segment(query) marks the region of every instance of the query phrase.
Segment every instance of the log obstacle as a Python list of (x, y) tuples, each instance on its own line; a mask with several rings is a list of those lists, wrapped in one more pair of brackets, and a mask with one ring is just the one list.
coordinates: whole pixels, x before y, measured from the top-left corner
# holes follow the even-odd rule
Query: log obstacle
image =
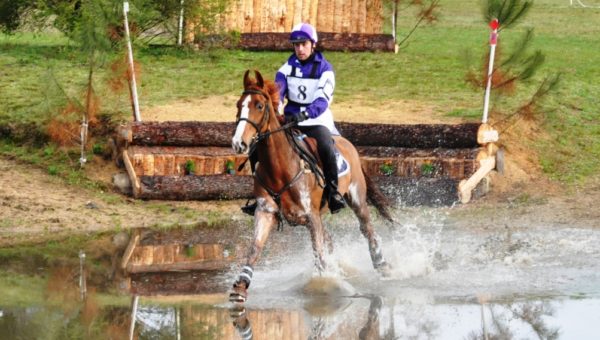
[[(497, 139), (497, 132), (485, 124), (474, 123), (456, 124), (428, 124), (408, 125), (355, 123), (341, 122), (336, 124), (341, 134), (355, 145), (360, 155), (363, 169), (380, 186), (384, 193), (404, 204), (422, 204), (449, 205), (459, 200), (463, 203), (467, 203), (475, 189), (495, 167), (497, 148), (494, 143)], [(246, 156), (235, 154), (230, 145), (235, 123), (190, 121), (186, 122), (133, 122), (118, 129), (117, 142), (132, 185), (133, 197), (143, 199), (183, 200), (207, 200), (252, 198), (253, 181), (248, 163), (238, 172), (238, 167), (246, 161)]]

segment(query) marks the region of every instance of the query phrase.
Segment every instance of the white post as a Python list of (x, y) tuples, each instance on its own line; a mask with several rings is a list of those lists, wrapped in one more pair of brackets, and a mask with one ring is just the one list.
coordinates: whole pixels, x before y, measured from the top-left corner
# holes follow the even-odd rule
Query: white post
[(392, 34), (394, 42), (395, 44), (396, 40), (396, 21), (397, 19), (396, 14), (397, 16), (396, 9), (397, 11), (396, 5), (397, 7), (396, 1), (393, 2), (392, 17)]
[(180, 5), (181, 6), (180, 11), (179, 21), (178, 30), (178, 39), (177, 43), (180, 47), (182, 44), (183, 25), (184, 15), (184, 0), (181, 0)]
[(494, 58), (497, 41), (498, 30), (499, 24), (497, 19), (493, 19), (490, 23), (490, 27), (492, 30), (490, 37), (490, 57), (487, 77), (487, 81), (484, 99), (484, 105), (482, 123), (487, 123), (488, 117), (489, 105), (489, 101), (493, 71)]
[(87, 292), (87, 288), (85, 270), (85, 258), (86, 256), (84, 251), (82, 250), (79, 251), (80, 269), (80, 277), (79, 281), (80, 291), (80, 299), (83, 301), (86, 297)]
[(135, 294), (132, 298), (131, 306), (132, 310), (130, 325), (130, 328), (129, 339), (132, 340), (134, 339), (134, 334), (135, 326), (137, 315), (139, 296)]
[(124, 21), (124, 25), (125, 31), (128, 50), (128, 57), (129, 67), (131, 75), (131, 93), (133, 102), (134, 116), (134, 121), (141, 121), (138, 99), (136, 82), (134, 68), (133, 55), (131, 42), (128, 22), (128, 18), (127, 14), (129, 10), (129, 4), (126, 0), (123, 4)]

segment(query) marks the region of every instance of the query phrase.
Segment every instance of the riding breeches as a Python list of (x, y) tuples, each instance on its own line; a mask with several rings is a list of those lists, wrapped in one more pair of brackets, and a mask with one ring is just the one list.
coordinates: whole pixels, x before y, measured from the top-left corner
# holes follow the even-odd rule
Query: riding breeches
[(334, 149), (334, 142), (330, 130), (324, 126), (318, 125), (314, 125), (312, 126), (297, 126), (298, 130), (310, 137), (314, 138), (317, 142), (317, 150), (323, 165), (323, 171), (327, 185), (333, 183), (337, 190), (337, 184), (338, 176), (336, 159)]

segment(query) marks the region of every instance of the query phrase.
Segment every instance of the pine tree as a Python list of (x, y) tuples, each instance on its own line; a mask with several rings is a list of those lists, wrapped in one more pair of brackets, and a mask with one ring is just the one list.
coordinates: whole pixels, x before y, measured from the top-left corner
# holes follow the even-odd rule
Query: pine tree
[[(534, 28), (528, 28), (505, 56), (503, 39), (498, 38), (495, 53), (495, 61), (491, 79), (492, 93), (498, 98), (503, 95), (513, 95), (520, 83), (530, 81), (545, 61), (545, 56), (540, 50), (530, 51), (534, 35)], [(533, 1), (527, 0), (486, 0), (483, 6), (483, 17), (488, 22), (498, 19), (498, 36), (504, 30), (514, 27), (526, 17), (533, 5)], [(559, 75), (552, 75), (545, 78), (528, 101), (517, 108), (504, 113), (494, 110), (496, 125), (503, 125), (504, 130), (516, 121), (512, 118), (522, 118), (533, 119), (536, 115), (538, 102), (557, 85), (560, 77)], [(477, 89), (485, 89), (487, 83), (488, 73), (487, 73), (490, 57), (488, 52), (481, 72), (476, 71), (472, 68), (467, 72), (466, 80)]]

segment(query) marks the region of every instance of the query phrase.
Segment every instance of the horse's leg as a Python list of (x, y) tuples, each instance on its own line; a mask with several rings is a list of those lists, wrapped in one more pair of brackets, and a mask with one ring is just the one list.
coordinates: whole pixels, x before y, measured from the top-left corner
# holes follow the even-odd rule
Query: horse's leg
[(326, 238), (330, 239), (329, 235), (325, 236), (326, 234), (318, 209), (313, 209), (312, 213), (309, 219), (309, 223), (306, 225), (310, 233), (314, 256), (315, 256), (315, 264), (319, 272), (320, 273), (324, 271), (326, 267), (323, 251), (323, 245)]
[(263, 198), (257, 198), (258, 207), (255, 213), (254, 226), (254, 241), (249, 251), (246, 263), (242, 269), (242, 271), (233, 285), (233, 290), (230, 294), (229, 298), (231, 302), (235, 302), (242, 303), (246, 301), (247, 295), (247, 290), (251, 282), (253, 274), (253, 268), (260, 256), (263, 248), (270, 233), (273, 228), (277, 223), (276, 211), (277, 207), (274, 202), (268, 202)]
[(327, 229), (323, 225), (324, 240), (327, 247), (328, 253), (331, 254), (333, 253), (333, 242), (330, 234)]
[(362, 186), (363, 190), (359, 190), (359, 186), (354, 183), (351, 183), (349, 188), (350, 200), (350, 206), (359, 220), (360, 230), (363, 236), (367, 239), (368, 243), (371, 260), (374, 268), (384, 276), (389, 276), (390, 274), (391, 267), (385, 260), (383, 256), (380, 244), (380, 238), (374, 229), (371, 223), (370, 216), (366, 199), (366, 186)]

